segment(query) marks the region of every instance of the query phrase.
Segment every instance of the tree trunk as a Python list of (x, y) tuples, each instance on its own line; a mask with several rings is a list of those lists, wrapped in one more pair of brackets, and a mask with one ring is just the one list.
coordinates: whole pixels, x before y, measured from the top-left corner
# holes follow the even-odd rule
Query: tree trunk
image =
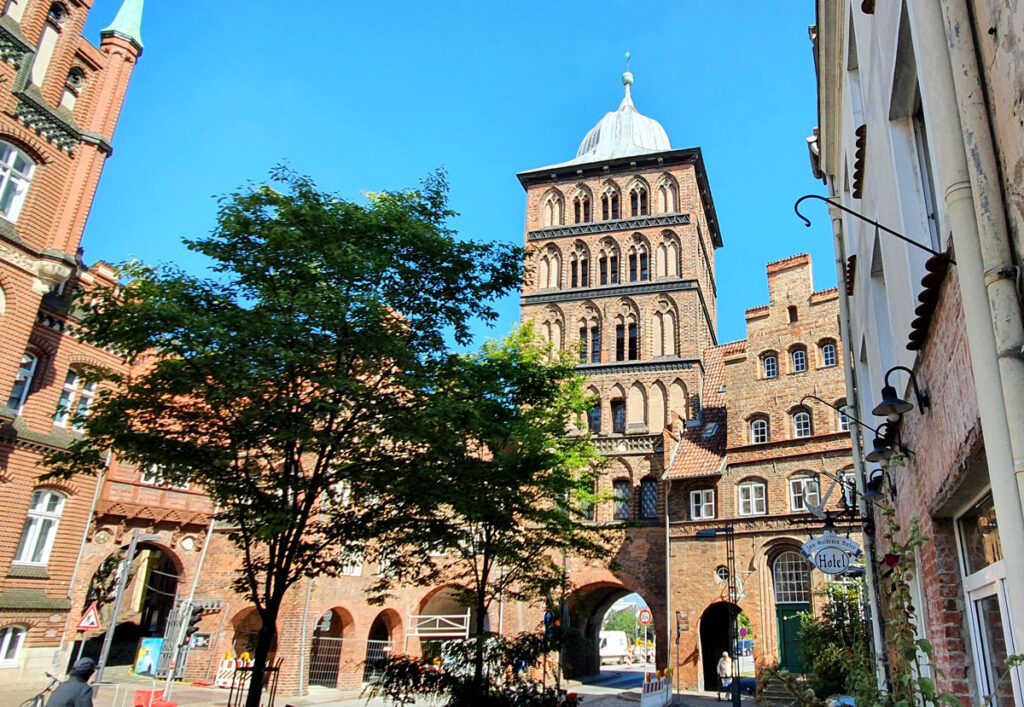
[(267, 661), (276, 633), (276, 624), (280, 606), (279, 600), (268, 603), (261, 615), (262, 624), (258, 634), (257, 644), (253, 658), (254, 662), (251, 678), (245, 704), (246, 707), (260, 707)]
[(474, 666), (474, 681), (476, 692), (481, 698), (487, 694), (483, 673), (484, 663), (484, 653), (486, 637), (485, 632), (486, 608), (486, 598), (483, 592), (478, 592), (477, 599), (475, 628), (476, 632), (476, 640)]

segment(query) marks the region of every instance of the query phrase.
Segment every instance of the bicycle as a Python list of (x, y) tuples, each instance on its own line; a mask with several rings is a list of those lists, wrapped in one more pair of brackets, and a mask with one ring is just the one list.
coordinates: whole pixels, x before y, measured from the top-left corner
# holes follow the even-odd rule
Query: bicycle
[(55, 690), (57, 685), (60, 683), (60, 679), (48, 672), (44, 673), (50, 680), (49, 685), (33, 697), (21, 703), (18, 707), (44, 707), (48, 696)]

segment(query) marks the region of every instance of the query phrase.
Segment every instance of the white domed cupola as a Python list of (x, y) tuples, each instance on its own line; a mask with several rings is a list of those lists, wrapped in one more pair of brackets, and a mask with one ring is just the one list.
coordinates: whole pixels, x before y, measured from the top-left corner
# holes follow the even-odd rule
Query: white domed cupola
[(624, 98), (616, 111), (607, 113), (586, 135), (580, 145), (573, 163), (600, 161), (635, 155), (672, 150), (667, 134), (661, 124), (655, 120), (639, 113), (632, 102), (631, 89), (634, 79), (633, 74), (627, 70), (621, 78), (625, 88)]

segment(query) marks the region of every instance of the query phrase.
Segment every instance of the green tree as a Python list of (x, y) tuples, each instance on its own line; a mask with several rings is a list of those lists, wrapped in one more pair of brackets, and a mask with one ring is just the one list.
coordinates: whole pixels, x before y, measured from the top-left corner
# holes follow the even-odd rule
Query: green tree
[(623, 631), (631, 640), (636, 637), (638, 624), (633, 611), (629, 609), (624, 609), (611, 613), (606, 619), (602, 630), (607, 631)]
[[(240, 556), (235, 588), (249, 598), (262, 618), (247, 705), (256, 707), (279, 610), (286, 591), (302, 578), (334, 574), (365, 550), (385, 554), (394, 537), (407, 538), (421, 514), (407, 512), (422, 481), (426, 428), (414, 423), (437, 385), (437, 374), (449, 364), (446, 336), (465, 346), (472, 319), (494, 320), (493, 300), (519, 286), (522, 257), (521, 249), (459, 240), (448, 226), (447, 185), (442, 171), (425, 180), (420, 190), (372, 194), (361, 204), (321, 191), (310, 179), (279, 166), (266, 184), (253, 184), (221, 199), (215, 231), (185, 244), (211, 261), (211, 277), (198, 277), (171, 265), (154, 268), (132, 263), (122, 269), (126, 284), (117, 291), (99, 291), (82, 302), (81, 334), (89, 343), (120, 352), (134, 366), (131, 376), (94, 370), (106, 383), (84, 425), (87, 436), (49, 459), (51, 474), (65, 477), (99, 469), (108, 448), (129, 464), (157, 465), (167, 481), (199, 483), (215, 502)], [(401, 576), (404, 567), (426, 560), (412, 553), (390, 558), (394, 576)]]
[[(433, 564), (421, 579), (425, 581), (449, 581), (462, 588), (462, 601), (476, 610), (476, 632), (483, 644), (487, 611), (494, 599), (532, 600), (564, 596), (566, 589), (563, 552), (576, 558), (604, 558), (607, 536), (592, 524), (580, 522), (582, 510), (595, 502), (594, 485), (599, 461), (587, 431), (566, 432), (580, 426), (580, 420), (592, 404), (569, 352), (557, 353), (537, 343), (532, 324), (520, 326), (504, 340), (487, 342), (480, 353), (452, 358), (443, 377), (444, 395), (437, 395), (418, 422), (431, 437), (430, 464), (423, 475), (431, 483), (421, 491), (434, 500), (423, 505), (434, 509), (429, 530), (420, 541), (447, 553), (447, 558)], [(482, 647), (475, 664), (476, 684), (484, 690)]]

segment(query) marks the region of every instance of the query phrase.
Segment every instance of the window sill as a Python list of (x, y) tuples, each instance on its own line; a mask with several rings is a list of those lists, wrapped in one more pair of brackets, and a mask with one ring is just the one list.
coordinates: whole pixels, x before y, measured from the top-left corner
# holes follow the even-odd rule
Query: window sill
[(13, 578), (36, 579), (50, 579), (46, 565), (36, 565), (13, 563), (6, 577)]

